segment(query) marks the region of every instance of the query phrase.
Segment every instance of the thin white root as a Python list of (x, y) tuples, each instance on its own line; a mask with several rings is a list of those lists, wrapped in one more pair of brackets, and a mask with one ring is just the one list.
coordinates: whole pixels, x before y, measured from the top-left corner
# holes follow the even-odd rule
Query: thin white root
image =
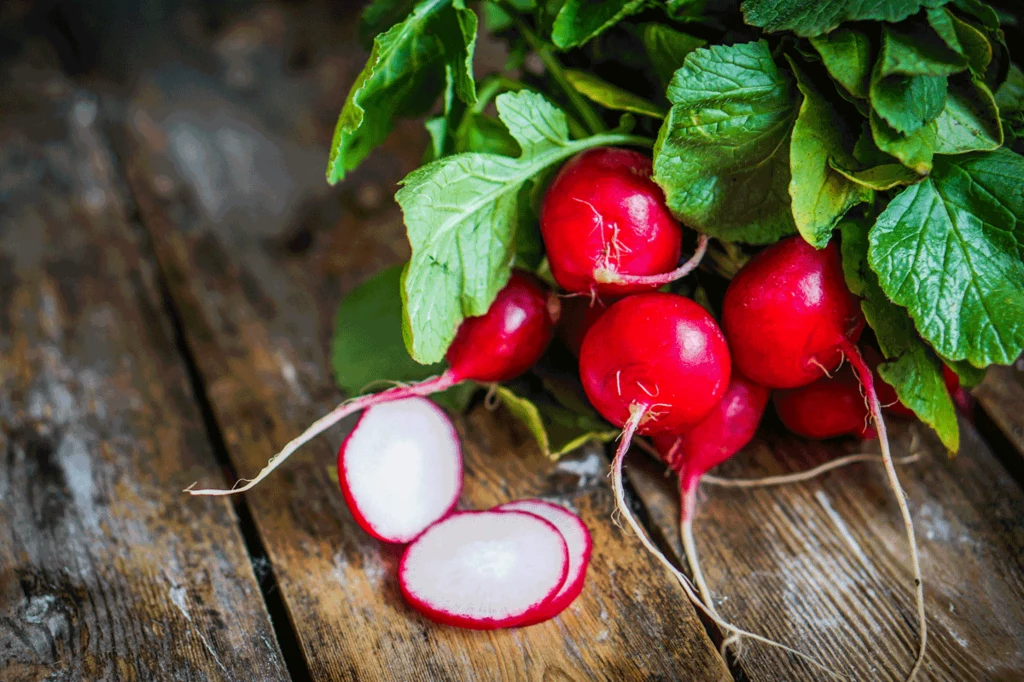
[(913, 572), (919, 631), (919, 648), (914, 663), (905, 680), (909, 682), (915, 677), (923, 664), (927, 649), (927, 619), (925, 610), (924, 587), (914, 527), (906, 496), (899, 480), (891, 453), (886, 429), (871, 370), (865, 362), (858, 349), (851, 343), (847, 342), (844, 346), (843, 350), (858, 376), (864, 390), (869, 409), (875, 422), (888, 480), (898, 503), (910, 550), (911, 566)]
[[(748, 479), (719, 477), (707, 474), (702, 477), (701, 482), (720, 487), (737, 488), (753, 488), (783, 485), (807, 481), (839, 468), (860, 462), (884, 462), (884, 457), (868, 453), (856, 453), (839, 458), (805, 471), (789, 474)], [(895, 459), (896, 464), (905, 465), (919, 461), (923, 456), (920, 452)]]
[(627, 522), (642, 544), (679, 582), (691, 603), (707, 615), (709, 619), (721, 628), (723, 632), (741, 636), (786, 651), (835, 678), (848, 679), (811, 657), (788, 646), (752, 632), (741, 629), (719, 617), (714, 609), (706, 605), (696, 593), (694, 586), (687, 577), (672, 564), (651, 540), (629, 509), (625, 500), (622, 470), (624, 458), (636, 431), (647, 411), (648, 405), (634, 405), (631, 409), (631, 417), (624, 426), (621, 440), (618, 446), (612, 466), (612, 482), (617, 511)]
[(340, 421), (345, 417), (360, 410), (385, 402), (416, 396), (423, 396), (449, 388), (457, 382), (450, 374), (446, 373), (418, 384), (406, 385), (399, 385), (379, 393), (361, 396), (341, 403), (330, 412), (316, 421), (301, 434), (292, 440), (279, 452), (269, 459), (265, 467), (252, 479), (240, 479), (231, 489), (194, 489), (195, 482), (183, 491), (195, 496), (222, 496), (244, 492), (256, 486), (277, 468), (302, 446)]

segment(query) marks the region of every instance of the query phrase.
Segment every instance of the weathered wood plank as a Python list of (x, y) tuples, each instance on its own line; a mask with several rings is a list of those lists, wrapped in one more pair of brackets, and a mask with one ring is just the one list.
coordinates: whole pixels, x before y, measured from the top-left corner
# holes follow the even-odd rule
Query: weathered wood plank
[[(911, 665), (916, 645), (912, 577), (906, 563), (908, 554), (898, 510), (879, 462), (853, 465), (805, 483), (749, 490), (702, 486), (695, 529), (698, 556), (720, 613), (735, 623), (794, 646), (857, 680), (901, 680)], [(1024, 677), (1024, 494), (1002, 468), (973, 428), (961, 419), (963, 445), (958, 457), (950, 462), (937, 439), (920, 425), (894, 424), (894, 456), (923, 452), (920, 461), (899, 468), (910, 502), (920, 545), (930, 631), (929, 652), (920, 680), (1009, 680)], [(806, 469), (856, 449), (877, 452), (877, 443), (808, 443), (769, 431), (716, 473), (732, 477), (756, 477)], [(668, 543), (682, 557), (678, 536), (676, 483), (647, 455), (634, 451), (627, 471)], [(740, 665), (752, 680), (822, 680), (823, 673), (757, 644), (747, 644)]]
[[(248, 498), (311, 670), (316, 679), (659, 679), (720, 680), (729, 675), (679, 587), (610, 522), (611, 498), (605, 482), (606, 460), (597, 452), (558, 466), (546, 462), (505, 419), (479, 408), (457, 423), (466, 444), (466, 479), (462, 505), (476, 509), (528, 495), (558, 495), (578, 509), (595, 534), (596, 547), (588, 585), (580, 599), (559, 619), (526, 629), (482, 633), (435, 626), (403, 605), (394, 575), (400, 551), (369, 538), (354, 524), (330, 471), (343, 434), (340, 428), (306, 447)], [(271, 454), (337, 401), (326, 355), (335, 307), (343, 293), (380, 268), (408, 254), (399, 212), (388, 198), (397, 180), (417, 164), (424, 141), (419, 125), (405, 126), (337, 192), (345, 201), (337, 224), (314, 221), (289, 234), (293, 212), (262, 216), (259, 231), (248, 230), (244, 219), (212, 215), (197, 199), (202, 167), (180, 173), (184, 160), (173, 136), (185, 134), (173, 126), (186, 118), (172, 91), (156, 95), (150, 88), (144, 102), (128, 118), (134, 122), (131, 181), (213, 405), (237, 469), (247, 475), (259, 470)], [(185, 137), (204, 150), (207, 164), (220, 164), (216, 136), (196, 119)], [(246, 138), (244, 146), (269, 154), (290, 145), (263, 133)], [(294, 150), (283, 156), (282, 176), (299, 178), (294, 164), (305, 152)], [(322, 149), (316, 155), (318, 173), (327, 157)]]
[(51, 73), (21, 73), (33, 92), (25, 99), (4, 102), (0, 142), (0, 454), (0, 680), (279, 680), (288, 678), (232, 507), (221, 499), (184, 504), (179, 490), (197, 476), (218, 480), (220, 474), (153, 278), (153, 268), (140, 256), (109, 150), (96, 123), (97, 101)]
[(1020, 454), (1024, 455), (1024, 357), (1011, 367), (995, 366), (989, 369), (983, 382), (972, 392), (981, 406)]

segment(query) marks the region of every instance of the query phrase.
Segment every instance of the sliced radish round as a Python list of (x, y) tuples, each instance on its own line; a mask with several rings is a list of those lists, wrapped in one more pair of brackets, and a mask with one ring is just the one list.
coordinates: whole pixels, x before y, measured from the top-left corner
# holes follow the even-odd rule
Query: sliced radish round
[(425, 398), (414, 397), (376, 405), (365, 410), (339, 450), (338, 469), (340, 486), (352, 514), (361, 527), (376, 538), (388, 542), (403, 543), (412, 541), (432, 524), (445, 516), (456, 504), (462, 485), (462, 459), (459, 438), (450, 420), (443, 410)]
[(406, 549), (399, 566), (399, 581), (403, 595), (411, 606), (430, 619), (445, 624), (474, 629), (493, 629), (518, 625), (541, 612), (559, 591), (567, 575), (569, 561), (566, 543), (554, 525), (536, 515), (513, 511), (483, 511), (479, 512), (458, 512), (431, 527)]
[(582, 591), (592, 550), (592, 540), (588, 528), (579, 517), (562, 506), (536, 499), (526, 499), (503, 504), (495, 509), (499, 511), (513, 511), (524, 512), (536, 515), (548, 521), (558, 529), (566, 543), (569, 557), (568, 573), (564, 584), (552, 600), (542, 608), (542, 612), (521, 625), (534, 624), (555, 616), (571, 604)]

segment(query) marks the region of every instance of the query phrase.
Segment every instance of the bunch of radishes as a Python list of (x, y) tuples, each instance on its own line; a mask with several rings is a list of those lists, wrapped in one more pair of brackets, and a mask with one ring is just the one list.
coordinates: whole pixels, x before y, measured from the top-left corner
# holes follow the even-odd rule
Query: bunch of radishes
[[(593, 306), (572, 319), (580, 328), (567, 331), (579, 344), (579, 372), (586, 395), (600, 415), (624, 430), (612, 468), (618, 508), (645, 545), (676, 575), (692, 599), (728, 632), (778, 645), (720, 620), (711, 604), (688, 540), (697, 484), (705, 472), (735, 454), (753, 438), (772, 390), (781, 419), (797, 433), (818, 437), (867, 432), (867, 414), (872, 418), (912, 547), (923, 651), (925, 630), (920, 574), (909, 513), (891, 461), (874, 375), (856, 345), (865, 323), (858, 301), (846, 287), (836, 244), (817, 250), (798, 237), (787, 238), (755, 255), (734, 277), (724, 296), (721, 328), (710, 312), (687, 297), (654, 290), (690, 272), (699, 262), (708, 242), (700, 236), (693, 257), (680, 267), (684, 231), (667, 208), (647, 157), (625, 149), (603, 148), (584, 151), (565, 164), (546, 192), (539, 221), (553, 280), (569, 295), (586, 297)], [(463, 381), (502, 382), (523, 373), (542, 357), (560, 314), (559, 300), (534, 276), (516, 270), (485, 315), (465, 319), (447, 353), (448, 369), (436, 378), (344, 402), (286, 446), (255, 479), (231, 491), (193, 490), (192, 494), (222, 494), (250, 489), (306, 441), (355, 411), (366, 410), (340, 451), (338, 477), (353, 514), (366, 531), (387, 542), (410, 542), (399, 569), (403, 594), (416, 609), (439, 621), (474, 628), (531, 624), (555, 615), (581, 591), (589, 552), (589, 535), (579, 519), (562, 508), (529, 500), (482, 512), (452, 512), (461, 488), (461, 456), (456, 432), (443, 412), (421, 397)], [(622, 461), (635, 434), (650, 435), (666, 463), (679, 474), (684, 541), (704, 600), (696, 596), (689, 582), (652, 544), (623, 502)], [(840, 370), (845, 358), (854, 371)]]

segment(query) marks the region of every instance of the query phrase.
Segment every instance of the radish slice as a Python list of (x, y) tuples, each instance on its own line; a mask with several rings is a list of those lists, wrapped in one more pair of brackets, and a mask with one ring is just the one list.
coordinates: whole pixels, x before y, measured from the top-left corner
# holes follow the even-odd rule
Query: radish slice
[(566, 543), (554, 525), (536, 515), (513, 511), (457, 512), (430, 528), (405, 550), (399, 568), (399, 581), (403, 595), (410, 605), (429, 619), (445, 624), (472, 629), (493, 629), (518, 625), (540, 614), (565, 583), (569, 562)]
[(456, 504), (462, 485), (462, 462), (460, 442), (453, 425), (443, 410), (425, 398), (414, 397), (372, 406), (363, 412), (357, 424), (341, 446), (338, 462), (339, 482), (346, 501), (355, 519), (363, 529), (375, 537), (386, 542), (403, 543), (412, 541), (431, 525), (446, 515)]
[(540, 500), (528, 499), (503, 504), (495, 509), (499, 511), (516, 511), (530, 513), (545, 519), (556, 527), (562, 535), (567, 545), (569, 561), (568, 572), (565, 582), (560, 590), (544, 608), (543, 613), (521, 624), (528, 625), (546, 620), (557, 615), (570, 605), (582, 591), (592, 550), (592, 541), (588, 528), (578, 516), (561, 506)]

